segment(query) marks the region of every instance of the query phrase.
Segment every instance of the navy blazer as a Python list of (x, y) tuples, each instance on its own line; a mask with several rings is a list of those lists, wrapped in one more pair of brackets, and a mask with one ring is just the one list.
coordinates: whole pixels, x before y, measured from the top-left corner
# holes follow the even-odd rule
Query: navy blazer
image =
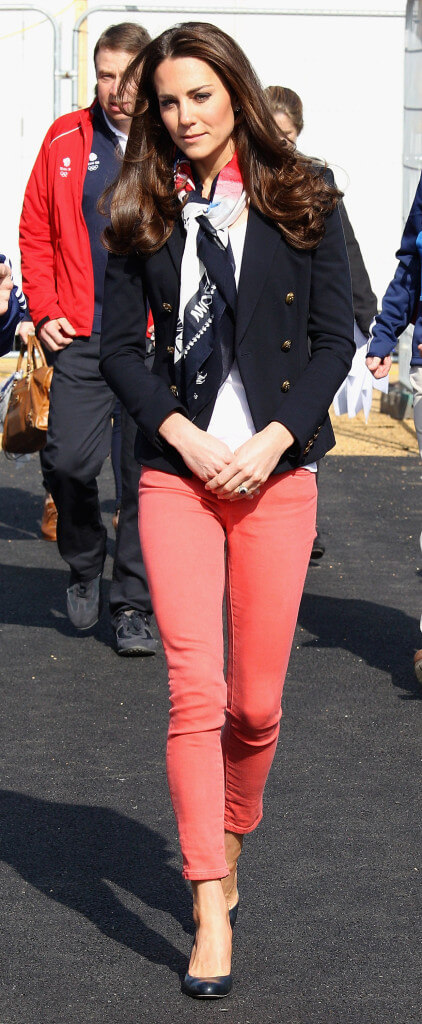
[[(236, 358), (256, 430), (261, 431), (270, 421), (281, 421), (297, 439), (276, 465), (274, 473), (287, 471), (321, 458), (335, 443), (328, 412), (331, 401), (350, 368), (354, 352), (354, 324), (349, 267), (338, 209), (327, 217), (325, 235), (314, 251), (297, 250), (287, 243), (275, 223), (250, 206), (239, 282), (235, 337)], [(155, 254), (146, 258), (137, 255), (109, 256), (105, 280), (100, 367), (104, 377), (131, 414), (139, 428), (135, 451), (137, 459), (144, 465), (185, 476), (192, 475), (175, 449), (158, 435), (159, 426), (173, 410), (189, 415), (177, 395), (174, 372), (174, 343), (179, 302), (180, 271), (185, 239), (184, 229), (179, 218), (167, 243)], [(150, 303), (155, 325), (155, 356), (151, 374), (144, 364), (147, 299)], [(196, 424), (206, 430), (212, 413), (212, 403), (197, 416)]]

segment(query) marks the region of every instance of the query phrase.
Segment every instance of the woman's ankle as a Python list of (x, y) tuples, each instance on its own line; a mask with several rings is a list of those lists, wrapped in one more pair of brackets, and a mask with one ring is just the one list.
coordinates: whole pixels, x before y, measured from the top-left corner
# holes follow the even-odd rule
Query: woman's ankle
[(225, 853), (227, 865), (230, 873), (236, 868), (238, 860), (242, 851), (244, 835), (242, 834), (233, 832), (229, 830), (225, 830)]
[(230, 972), (231, 958), (231, 931), (227, 903), (224, 896), (221, 880), (212, 881), (192, 882), (193, 902), (193, 914), (196, 932), (189, 965), (189, 973), (197, 977), (227, 976)]
[(222, 884), (222, 880), (218, 879), (216, 880), (205, 880), (192, 882), (193, 908), (193, 914), (195, 923), (197, 927), (206, 921), (214, 919), (217, 915), (226, 913), (227, 909), (225, 902)]
[(229, 831), (225, 831), (225, 850), (226, 860), (229, 871), (229, 875), (222, 879), (222, 884), (223, 890), (229, 909), (232, 909), (238, 901), (239, 897), (237, 883), (237, 868), (238, 860), (242, 851), (243, 839), (243, 835)]

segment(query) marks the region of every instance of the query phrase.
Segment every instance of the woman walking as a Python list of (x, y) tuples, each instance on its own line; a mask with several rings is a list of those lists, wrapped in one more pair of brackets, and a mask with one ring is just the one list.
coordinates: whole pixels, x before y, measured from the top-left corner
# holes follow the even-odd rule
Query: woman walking
[[(277, 743), (282, 689), (315, 529), (316, 494), (314, 464), (335, 443), (327, 411), (335, 391), (347, 373), (353, 356), (353, 319), (347, 258), (336, 204), (340, 195), (324, 172), (297, 155), (279, 135), (255, 74), (237, 43), (213, 25), (188, 23), (162, 33), (131, 66), (124, 87), (136, 88), (136, 107), (122, 172), (113, 196), (111, 226), (105, 233), (110, 252), (105, 287), (101, 365), (104, 376), (139, 425), (136, 455), (141, 463), (140, 530), (154, 608), (167, 659), (171, 704), (167, 754), (168, 780), (181, 842), (184, 877), (191, 881), (196, 934), (183, 990), (192, 997), (226, 996), (231, 988), (231, 937), (238, 906), (237, 865), (244, 835), (253, 831), (261, 820), (264, 788)], [(150, 375), (143, 364), (147, 301), (155, 323), (155, 361)], [(226, 588), (229, 642), (227, 675), (224, 671), (222, 603)]]

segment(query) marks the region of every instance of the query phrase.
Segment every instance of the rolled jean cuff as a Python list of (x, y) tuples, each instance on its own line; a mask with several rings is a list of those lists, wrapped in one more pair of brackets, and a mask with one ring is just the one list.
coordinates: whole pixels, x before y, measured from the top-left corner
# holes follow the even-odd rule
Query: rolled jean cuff
[(232, 832), (236, 834), (245, 835), (251, 833), (256, 830), (261, 821), (263, 817), (263, 812), (260, 812), (252, 825), (248, 825), (244, 826), (237, 823), (227, 822), (229, 821), (225, 820), (224, 825), (225, 830)]
[(214, 869), (200, 870), (196, 870), (187, 868), (183, 868), (182, 874), (183, 878), (192, 881), (204, 881), (219, 880), (225, 877), (228, 877), (229, 873), (230, 873), (226, 864), (224, 864), (224, 867)]

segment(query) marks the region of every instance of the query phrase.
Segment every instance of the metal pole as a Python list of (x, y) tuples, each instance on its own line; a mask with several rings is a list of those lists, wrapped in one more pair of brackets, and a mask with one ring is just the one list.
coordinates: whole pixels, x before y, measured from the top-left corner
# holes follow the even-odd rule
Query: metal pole
[(130, 4), (119, 4), (93, 7), (82, 14), (75, 23), (73, 31), (72, 58), (73, 66), (72, 73), (72, 109), (78, 109), (78, 86), (77, 79), (79, 62), (79, 30), (81, 25), (88, 16), (94, 13), (104, 13), (109, 12), (151, 14), (160, 13), (177, 15), (182, 14), (239, 15), (297, 16), (356, 17), (375, 18), (379, 17), (398, 18), (405, 18), (405, 12), (399, 11), (372, 11), (368, 10), (356, 11), (317, 9), (304, 9), (300, 10), (288, 9), (257, 7), (183, 6), (175, 8), (162, 5), (158, 6), (141, 6)]
[(41, 13), (46, 20), (50, 22), (53, 30), (54, 44), (54, 53), (53, 57), (54, 69), (53, 103), (54, 119), (59, 116), (60, 112), (60, 41), (59, 28), (55, 19), (46, 11), (42, 8), (37, 6), (24, 4), (16, 5), (0, 5), (0, 13), (3, 11), (13, 12), (18, 11), (32, 11)]

